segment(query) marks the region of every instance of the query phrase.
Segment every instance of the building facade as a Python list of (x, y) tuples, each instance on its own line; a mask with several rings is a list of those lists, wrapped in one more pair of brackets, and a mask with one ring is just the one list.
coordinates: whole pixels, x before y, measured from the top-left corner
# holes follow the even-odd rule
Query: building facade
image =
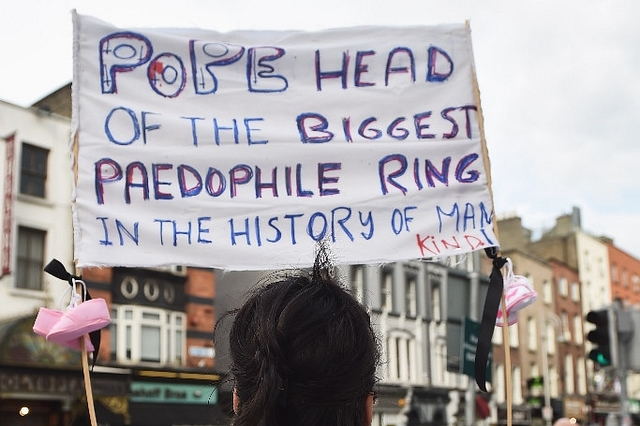
[(58, 303), (60, 285), (55, 278), (42, 274), (42, 266), (55, 257), (68, 268), (73, 267), (72, 237), (72, 226), (70, 208), (72, 185), (71, 163), (69, 156), (69, 120), (37, 109), (24, 108), (0, 102), (0, 154), (3, 160), (1, 170), (3, 178), (0, 182), (2, 193), (3, 230), (2, 273), (0, 295), (3, 301), (3, 308), (0, 312), (0, 320), (13, 318), (26, 312), (35, 313), (42, 304)]
[[(61, 409), (71, 410), (70, 400), (60, 395), (59, 389), (68, 389), (71, 393), (82, 389), (82, 380), (69, 380), (59, 369), (71, 364), (79, 367), (79, 353), (47, 345), (31, 328), (39, 308), (43, 306), (58, 306), (66, 284), (61, 285), (58, 280), (43, 273), (43, 266), (51, 259), (56, 258), (68, 268), (72, 267), (72, 229), (69, 205), (71, 194), (71, 165), (68, 154), (69, 134), (69, 120), (38, 109), (24, 108), (0, 101), (0, 155), (2, 159), (0, 187), (2, 191), (3, 232), (2, 237), (2, 276), (0, 280), (0, 298), (2, 305), (0, 312), (0, 418), (10, 421), (23, 406), (31, 407), (33, 418), (44, 424)], [(48, 368), (55, 361), (60, 366), (55, 371)], [(25, 398), (35, 405), (25, 405)]]
[(640, 261), (633, 256), (621, 249), (615, 246), (611, 239), (601, 238), (607, 249), (610, 266), (611, 286), (612, 300), (620, 299), (626, 307), (640, 307)]
[(627, 372), (622, 373), (612, 367), (605, 368), (590, 360), (587, 354), (594, 347), (585, 337), (594, 326), (585, 319), (588, 312), (610, 307), (617, 299), (626, 310), (635, 307), (640, 296), (640, 283), (634, 286), (634, 280), (640, 282), (638, 265), (639, 261), (613, 244), (612, 240), (606, 237), (596, 237), (584, 231), (581, 226), (581, 214), (579, 208), (573, 208), (572, 212), (558, 217), (553, 227), (543, 232), (538, 239), (532, 240), (531, 231), (522, 227), (520, 217), (499, 220), (502, 249), (516, 247), (547, 262), (553, 270), (553, 280), (552, 297), (555, 302), (555, 312), (563, 331), (562, 342), (558, 343), (558, 391), (564, 402), (562, 408), (578, 419), (580, 414), (586, 417), (586, 421), (604, 421), (609, 414), (620, 410), (619, 381), (625, 380), (629, 397), (636, 398), (640, 395), (638, 384), (638, 375)]
[[(214, 270), (176, 267), (163, 270), (128, 268), (94, 268), (76, 271), (73, 262), (73, 237), (71, 207), (73, 173), (70, 156), (70, 118), (54, 113), (42, 100), (38, 107), (24, 108), (0, 102), (0, 127), (3, 182), (2, 186), (3, 236), (0, 325), (0, 417), (3, 425), (88, 424), (90, 406), (94, 408), (99, 424), (169, 425), (174, 424), (212, 425), (229, 423), (216, 401), (219, 376), (215, 371), (213, 340), (215, 285)], [(58, 259), (70, 273), (81, 276), (92, 298), (103, 298), (111, 311), (111, 324), (100, 332), (101, 339), (94, 365), (88, 377), (83, 374), (81, 352), (49, 341), (33, 331), (34, 321), (41, 307), (64, 312), (70, 299), (69, 284), (44, 272), (44, 267), (53, 259)], [(91, 389), (93, 404), (87, 398), (87, 380)], [(71, 99), (61, 95), (57, 99)]]
[(111, 312), (111, 325), (103, 330), (97, 364), (101, 367), (97, 371), (118, 371), (126, 393), (109, 396), (113, 399), (119, 398), (122, 406), (128, 407), (124, 414), (111, 412), (107, 404), (102, 407), (107, 419), (117, 413), (137, 425), (206, 424), (226, 424), (228, 420), (218, 402), (218, 386), (220, 379), (214, 365), (215, 349), (213, 344), (215, 285), (215, 275), (212, 269), (176, 267), (162, 268), (87, 268), (82, 271), (82, 277), (92, 295), (106, 300)]
[[(532, 232), (523, 227), (520, 217), (500, 219), (498, 225), (501, 238), (501, 255), (512, 259), (515, 273), (529, 278), (538, 294), (538, 299), (519, 314), (517, 325), (509, 327), (509, 336), (517, 342), (511, 350), (515, 362), (513, 366), (514, 386), (519, 385), (519, 389), (514, 391), (514, 396), (522, 395), (522, 402), (530, 407), (533, 420), (545, 421), (543, 407), (552, 407), (551, 415), (556, 418), (562, 415), (570, 415), (580, 420), (586, 420), (586, 408), (589, 378), (585, 357), (582, 285), (577, 265), (578, 251), (575, 244), (576, 236), (573, 232), (556, 235), (552, 232), (554, 244), (549, 240), (532, 241)], [(574, 266), (569, 265), (567, 261), (574, 261)], [(516, 382), (516, 376), (520, 379), (520, 383)]]
[[(229, 369), (223, 326), (215, 347), (213, 331), (218, 319), (241, 303), (247, 290), (261, 278), (263, 272), (229, 272), (179, 266), (165, 269), (125, 268), (90, 268), (74, 272), (72, 231), (70, 206), (73, 175), (69, 155), (70, 89), (67, 85), (28, 109), (0, 102), (0, 128), (3, 182), (3, 236), (0, 325), (0, 419), (15, 419), (24, 406), (31, 410), (30, 424), (84, 424), (88, 415), (79, 352), (49, 342), (31, 331), (39, 307), (63, 309), (67, 284), (43, 272), (44, 265), (55, 257), (69, 270), (81, 275), (92, 297), (105, 299), (110, 309), (112, 324), (101, 332), (101, 345), (91, 377), (98, 419), (111, 424), (161, 425), (166, 424), (228, 424), (231, 387), (224, 384), (224, 373)], [(617, 298), (630, 307), (640, 304), (640, 262), (605, 238), (596, 238), (581, 230), (580, 213), (577, 209), (558, 218), (554, 227), (535, 240), (517, 217), (498, 221), (502, 255), (513, 260), (515, 273), (528, 277), (538, 294), (538, 300), (519, 313), (516, 325), (495, 329), (490, 394), (478, 394), (473, 379), (464, 372), (465, 321), (479, 321), (492, 263), (480, 252), (444, 259), (427, 259), (380, 265), (346, 265), (339, 268), (355, 297), (368, 308), (380, 339), (383, 363), (380, 369), (379, 402), (375, 407), (374, 426), (465, 424), (471, 418), (493, 423), (502, 422), (507, 389), (511, 389), (513, 407), (537, 421), (548, 399), (557, 417), (560, 413), (584, 420), (588, 394), (598, 391), (596, 367), (584, 356), (590, 348), (584, 337), (588, 330), (583, 319), (586, 312), (608, 305)], [(512, 368), (506, 375), (506, 353)], [(640, 389), (630, 385), (630, 395)]]
[[(488, 286), (488, 278), (479, 274), (479, 253), (444, 260), (419, 260), (381, 265), (353, 265), (341, 268), (346, 282), (350, 283), (352, 293), (369, 310), (381, 344), (382, 364), (379, 373), (379, 402), (374, 408), (374, 426), (400, 425), (417, 426), (452, 424), (464, 424), (466, 418), (488, 417), (488, 397), (482, 397), (483, 409), (479, 414), (476, 409), (475, 382), (471, 385), (473, 392), (468, 392), (473, 379), (462, 373), (462, 354), (463, 324), (472, 311), (477, 313), (471, 319), (477, 321)], [(468, 413), (467, 398), (472, 398), (472, 412)]]
[(547, 261), (552, 266), (554, 283), (552, 290), (556, 306), (556, 315), (559, 320), (558, 351), (558, 386), (559, 394), (572, 398), (586, 395), (588, 391), (587, 370), (584, 347), (585, 334), (584, 329), (584, 314), (582, 310), (582, 291), (578, 271), (557, 259), (552, 258)]

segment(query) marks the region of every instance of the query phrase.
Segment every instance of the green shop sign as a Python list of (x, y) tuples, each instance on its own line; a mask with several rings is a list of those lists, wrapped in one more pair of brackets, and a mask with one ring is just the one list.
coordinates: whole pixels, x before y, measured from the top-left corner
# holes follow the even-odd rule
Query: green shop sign
[[(480, 324), (479, 322), (474, 321), (465, 316), (463, 324), (463, 339), (461, 343), (462, 347), (461, 353), (462, 353), (461, 373), (470, 377), (475, 377), (475, 360)], [(486, 381), (490, 383), (492, 382), (492, 356), (490, 352), (487, 366), (486, 377)]]
[(213, 404), (217, 403), (217, 390), (215, 386), (211, 384), (194, 385), (188, 384), (176, 384), (149, 382), (132, 382), (130, 401), (135, 402), (185, 404)]

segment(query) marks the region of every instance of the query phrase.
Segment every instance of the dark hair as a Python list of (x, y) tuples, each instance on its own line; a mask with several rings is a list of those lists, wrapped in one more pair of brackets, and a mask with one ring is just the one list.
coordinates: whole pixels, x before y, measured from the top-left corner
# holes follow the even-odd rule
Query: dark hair
[(273, 276), (252, 292), (249, 298), (237, 312), (230, 331), (231, 371), (235, 378), (235, 390), (239, 403), (234, 426), (364, 426), (366, 399), (375, 386), (379, 354), (377, 341), (367, 311), (340, 284), (336, 278), (326, 250), (321, 247), (318, 251), (313, 268)]

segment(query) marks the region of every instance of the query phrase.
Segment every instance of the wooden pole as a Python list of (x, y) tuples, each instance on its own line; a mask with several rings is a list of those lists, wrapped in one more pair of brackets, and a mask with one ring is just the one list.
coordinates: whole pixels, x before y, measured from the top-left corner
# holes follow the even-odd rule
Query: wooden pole
[(86, 345), (86, 336), (81, 336), (81, 345), (82, 367), (84, 379), (84, 384), (90, 420), (91, 426), (97, 426), (97, 420), (96, 416), (91, 384), (89, 367), (88, 364), (88, 355)]
[[(507, 414), (507, 426), (512, 426), (512, 393), (510, 347), (505, 297), (503, 292), (501, 297), (502, 305), (502, 316), (504, 323), (502, 328), (505, 357), (505, 395)], [(484, 130), (484, 123), (479, 90), (475, 69), (475, 65), (472, 60), (472, 77), (474, 92), (474, 96), (477, 108), (479, 129), (481, 141), (483, 158), (488, 188), (492, 202), (493, 204), (493, 193), (491, 184), (490, 163), (486, 141)], [(493, 228), (496, 238), (499, 238), (498, 233), (497, 221), (495, 219), (495, 207), (494, 212)], [(466, 28), (470, 35), (471, 32), (469, 21), (466, 21)], [(473, 61), (473, 50), (470, 42), (470, 57)]]
[(503, 323), (502, 331), (503, 335), (503, 343), (505, 355), (505, 390), (506, 404), (507, 426), (512, 426), (512, 386), (511, 369), (510, 350), (510, 346), (508, 318), (506, 308), (506, 303), (505, 296), (503, 291), (501, 302)]
[[(470, 42), (469, 51), (470, 49), (469, 56), (472, 62), (471, 66), (474, 97), (477, 109), (478, 119), (478, 124), (481, 142), (483, 160), (489, 194), (493, 205), (493, 196), (490, 161), (488, 151), (485, 134), (483, 112), (481, 104), (480, 93), (479, 87), (475, 70), (475, 64), (473, 61), (473, 49)], [(493, 220), (493, 230), (496, 238), (499, 240), (498, 232), (497, 221)], [(471, 31), (469, 21), (466, 21), (466, 27), (469, 34), (469, 41), (471, 38)], [(495, 220), (495, 208), (494, 210), (494, 218)]]
[[(85, 392), (87, 403), (90, 421), (91, 426), (97, 426), (97, 420), (95, 411), (89, 367), (88, 362), (88, 354), (86, 344), (87, 335), (80, 336), (81, 357), (82, 367), (84, 382)], [(75, 292), (77, 289), (74, 289)]]
[[(80, 337), (81, 341), (81, 347), (82, 367), (84, 379), (84, 384), (91, 426), (97, 426), (97, 422), (91, 384), (90, 373), (88, 363), (88, 355), (86, 345), (86, 340), (87, 336), (84, 335)], [(73, 117), (72, 122), (73, 141), (71, 145), (71, 150), (73, 154), (73, 161), (72, 168), (74, 176), (74, 185), (77, 189), (78, 173), (78, 156), (79, 146), (78, 127), (77, 117)], [(72, 103), (78, 101), (76, 97), (72, 95)], [(76, 272), (81, 276), (81, 270), (76, 266)], [(74, 68), (74, 80), (76, 80), (75, 72)], [(73, 202), (76, 202), (74, 198)]]

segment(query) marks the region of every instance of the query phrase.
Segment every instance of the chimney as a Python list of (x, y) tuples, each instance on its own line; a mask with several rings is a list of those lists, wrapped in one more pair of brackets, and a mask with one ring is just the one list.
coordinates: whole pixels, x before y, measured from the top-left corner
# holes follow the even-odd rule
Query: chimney
[(581, 212), (579, 207), (575, 206), (572, 209), (571, 222), (572, 230), (580, 230), (581, 228)]

